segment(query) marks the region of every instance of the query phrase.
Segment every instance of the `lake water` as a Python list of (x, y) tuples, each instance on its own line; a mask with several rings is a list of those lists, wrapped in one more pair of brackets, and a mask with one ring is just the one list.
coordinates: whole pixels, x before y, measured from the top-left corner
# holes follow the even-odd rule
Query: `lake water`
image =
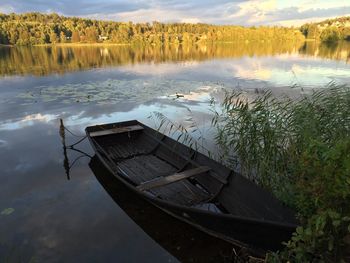
[[(210, 101), (215, 100), (219, 103), (225, 90), (240, 89), (249, 95), (269, 88), (277, 95), (285, 94), (296, 96), (316, 88), (323, 88), (332, 81), (342, 85), (350, 82), (350, 43), (327, 46), (311, 42), (295, 44), (278, 43), (226, 44), (211, 46), (181, 47), (131, 47), (127, 46), (0, 48), (0, 262), (115, 262), (225, 262), (231, 255), (231, 246), (224, 242), (220, 242), (172, 219), (140, 200), (136, 200), (120, 186), (111, 190), (103, 186), (109, 178), (97, 160), (83, 157), (74, 162), (81, 154), (72, 150), (67, 152), (68, 161), (72, 166), (68, 173), (59, 132), (59, 118), (63, 119), (66, 126), (76, 135), (83, 136), (85, 126), (133, 119), (137, 119), (154, 127), (154, 118), (148, 118), (152, 112), (161, 112), (172, 120), (186, 125), (186, 116), (192, 116), (200, 128), (205, 130), (210, 120)], [(76, 147), (89, 155), (93, 154), (86, 140)], [(74, 143), (80, 138), (67, 133), (67, 144)]]

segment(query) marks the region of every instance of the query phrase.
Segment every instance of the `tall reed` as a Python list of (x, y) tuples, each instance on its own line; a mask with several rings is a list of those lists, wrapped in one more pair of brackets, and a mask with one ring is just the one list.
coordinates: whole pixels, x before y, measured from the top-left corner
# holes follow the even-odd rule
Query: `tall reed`
[(270, 91), (250, 100), (242, 93), (227, 93), (220, 112), (216, 110), (213, 124), (216, 128), (216, 142), (221, 148), (227, 162), (244, 175), (275, 194), (281, 200), (296, 210), (301, 223), (290, 241), (286, 243), (286, 248), (281, 252), (269, 255), (268, 260), (274, 262), (350, 262), (350, 195), (350, 87), (329, 84), (329, 86), (297, 99), (272, 97)]
[(274, 97), (269, 91), (250, 100), (241, 92), (235, 92), (227, 93), (224, 100), (220, 111), (216, 111), (212, 123), (217, 131), (215, 139), (224, 154), (225, 160), (244, 175), (264, 187), (270, 190), (285, 201), (289, 203), (290, 188), (292, 181), (293, 165), (292, 161), (307, 147), (312, 140), (318, 140), (324, 142), (328, 147), (332, 147), (338, 139), (350, 135), (350, 87), (336, 85), (331, 83), (328, 87), (297, 99), (292, 99), (287, 97), (279, 98)]

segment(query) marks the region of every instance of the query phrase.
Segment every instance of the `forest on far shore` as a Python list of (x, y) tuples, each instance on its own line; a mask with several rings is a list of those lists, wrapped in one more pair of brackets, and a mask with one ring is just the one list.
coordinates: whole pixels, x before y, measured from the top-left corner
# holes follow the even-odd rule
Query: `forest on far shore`
[(319, 40), (323, 42), (336, 42), (340, 40), (345, 40), (350, 41), (350, 17), (341, 17), (339, 18), (329, 19), (316, 23), (309, 23), (302, 25), (300, 29), (304, 36), (309, 39)]
[(141, 23), (105, 21), (88, 19), (75, 17), (66, 17), (55, 14), (44, 14), (34, 12), (30, 13), (18, 14), (13, 13), (9, 14), (0, 14), (0, 44), (11, 45), (34, 45), (64, 43), (95, 43), (99, 42), (120, 44), (141, 43), (145, 43), (154, 45), (173, 44), (194, 44), (200, 42), (224, 42), (253, 41), (298, 41), (306, 39), (311, 39), (324, 42), (336, 42), (340, 40), (350, 40), (350, 17), (344, 17), (332, 19), (328, 19), (317, 23), (307, 23), (298, 28), (290, 27), (269, 26), (249, 27), (230, 25), (220, 25), (180, 23), (161, 23), (155, 21), (151, 23)]
[(11, 14), (0, 14), (0, 44), (21, 45), (33, 45), (63, 43), (93, 43), (100, 42), (124, 44), (129, 43), (146, 43), (155, 45), (168, 44), (193, 44), (199, 42), (220, 42), (277, 40), (280, 41), (299, 41), (305, 39), (299, 29), (273, 26), (245, 27), (240, 26), (178, 23), (161, 23), (157, 22), (147, 23), (142, 23), (103, 21), (73, 17), (65, 17), (54, 13), (50, 14), (33, 13), (17, 14)]

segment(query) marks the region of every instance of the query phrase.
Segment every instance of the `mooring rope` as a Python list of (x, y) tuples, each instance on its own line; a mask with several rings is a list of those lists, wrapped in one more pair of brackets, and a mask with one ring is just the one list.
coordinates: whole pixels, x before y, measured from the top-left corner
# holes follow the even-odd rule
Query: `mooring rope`
[(72, 132), (67, 128), (64, 126), (63, 126), (66, 131), (67, 131), (72, 135), (76, 137), (88, 137), (85, 135), (86, 136), (82, 135), (77, 135)]
[[(59, 133), (62, 139), (63, 145), (64, 143), (64, 147), (72, 149), (74, 146), (80, 143), (86, 139), (87, 137), (87, 135), (77, 135), (68, 129), (64, 124), (63, 119), (60, 119), (60, 126)], [(82, 138), (76, 142), (68, 146), (66, 146), (65, 141), (65, 130), (73, 136), (78, 137), (84, 137)]]
[[(84, 157), (92, 158), (92, 156), (78, 149), (77, 149), (73, 147), (77, 145), (83, 141), (87, 138), (87, 135), (83, 136), (77, 135), (72, 132), (67, 128), (65, 127), (62, 119), (60, 119), (60, 124), (59, 133), (61, 137), (62, 141), (63, 149), (64, 160), (64, 164), (63, 165), (66, 172), (67, 178), (69, 181), (70, 179), (70, 171), (72, 167), (76, 164), (78, 160)], [(66, 143), (66, 136), (65, 131), (66, 131), (73, 136), (78, 137), (83, 137), (76, 142), (72, 144), (67, 146)], [(69, 150), (75, 151), (80, 153), (81, 155), (75, 158), (71, 164), (70, 164), (67, 152), (67, 148)]]
[(71, 149), (76, 145), (80, 143), (86, 139), (87, 137), (87, 135), (84, 136), (84, 137), (75, 143), (72, 144), (68, 146), (67, 147)]

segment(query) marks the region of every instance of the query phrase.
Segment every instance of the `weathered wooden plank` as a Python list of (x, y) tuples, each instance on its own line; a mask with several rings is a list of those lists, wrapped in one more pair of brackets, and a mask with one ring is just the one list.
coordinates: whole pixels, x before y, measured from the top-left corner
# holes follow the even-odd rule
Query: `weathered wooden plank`
[(183, 180), (185, 181), (180, 181), (157, 188), (154, 188), (150, 190), (154, 195), (163, 200), (173, 202), (181, 205), (190, 206), (204, 202), (211, 198), (209, 194), (205, 192), (201, 189), (195, 186), (187, 180)]
[[(152, 138), (160, 144), (158, 145), (164, 146), (165, 149), (159, 149), (156, 153), (156, 155), (165, 160), (171, 163), (177, 167), (178, 168), (188, 164), (198, 165), (198, 163), (193, 160), (192, 159), (192, 158), (195, 153), (195, 152), (192, 153), (187, 156), (176, 151), (174, 148), (162, 141), (157, 139), (158, 138)], [(217, 180), (220, 184), (218, 189), (223, 185), (221, 184), (228, 184), (227, 183), (226, 177), (230, 176), (228, 172), (227, 174), (224, 178), (217, 173), (212, 172), (210, 175), (213, 179)], [(146, 135), (151, 137), (152, 136), (146, 133), (145, 132)], [(179, 145), (181, 144), (177, 142), (178, 146)], [(192, 150), (189, 150), (189, 154), (190, 152)], [(184, 147), (183, 145), (180, 147)], [(211, 181), (210, 178), (209, 181)], [(216, 192), (218, 191), (213, 191)]]
[(202, 166), (193, 169), (187, 170), (183, 172), (174, 174), (169, 176), (163, 177), (158, 178), (150, 181), (145, 182), (136, 187), (138, 188), (138, 189), (142, 191), (149, 190), (153, 188), (159, 187), (173, 183), (197, 175), (202, 174), (209, 171), (211, 168), (206, 166)]
[(176, 172), (176, 168), (165, 162), (153, 155), (142, 155), (137, 157), (122, 161), (118, 163), (119, 167), (126, 171), (129, 177), (134, 183), (138, 185), (145, 181), (149, 181), (158, 177), (162, 177)]
[(110, 129), (102, 130), (89, 133), (90, 137), (94, 137), (108, 135), (112, 134), (123, 133), (132, 131), (143, 130), (144, 128), (140, 125), (133, 125), (129, 126), (121, 127), (117, 127)]

